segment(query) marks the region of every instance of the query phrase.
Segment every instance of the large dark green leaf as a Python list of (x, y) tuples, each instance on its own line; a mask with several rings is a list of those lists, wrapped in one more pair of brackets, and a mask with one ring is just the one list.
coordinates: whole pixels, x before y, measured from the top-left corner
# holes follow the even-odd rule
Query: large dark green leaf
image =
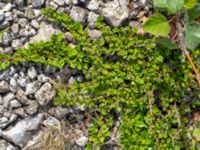
[(200, 25), (197, 23), (189, 23), (191, 24), (187, 24), (185, 30), (185, 37), (184, 41), (186, 45), (187, 48), (191, 49), (195, 49), (200, 43)]
[(200, 4), (197, 4), (195, 7), (189, 10), (188, 11), (188, 15), (191, 20), (193, 20), (199, 17), (200, 17)]
[(173, 14), (179, 11), (183, 8), (184, 4), (184, 0), (166, 0), (166, 7), (169, 12), (169, 13)]
[(173, 14), (179, 11), (183, 8), (184, 4), (184, 0), (154, 0), (153, 2), (154, 6), (160, 8), (164, 8), (171, 14)]
[(152, 16), (144, 23), (143, 28), (145, 32), (148, 32), (154, 35), (159, 36), (166, 36), (168, 35), (170, 31), (170, 27), (167, 21), (166, 17), (159, 13), (157, 13)]
[(153, 4), (155, 7), (164, 8), (166, 7), (166, 0), (153, 0)]

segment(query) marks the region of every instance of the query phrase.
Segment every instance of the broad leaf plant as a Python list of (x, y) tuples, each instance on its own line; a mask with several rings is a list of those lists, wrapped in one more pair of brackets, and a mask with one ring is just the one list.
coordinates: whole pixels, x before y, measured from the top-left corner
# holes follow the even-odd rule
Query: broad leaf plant
[(143, 25), (143, 27), (144, 31), (154, 35), (158, 37), (158, 42), (168, 48), (173, 49), (180, 48), (185, 54), (192, 67), (195, 74), (200, 87), (200, 77), (199, 73), (194, 64), (190, 56), (189, 50), (193, 50), (199, 46), (200, 42), (200, 25), (199, 21), (200, 13), (200, 1), (198, 0), (153, 0), (153, 4), (157, 11), (157, 12), (150, 17), (148, 19)]

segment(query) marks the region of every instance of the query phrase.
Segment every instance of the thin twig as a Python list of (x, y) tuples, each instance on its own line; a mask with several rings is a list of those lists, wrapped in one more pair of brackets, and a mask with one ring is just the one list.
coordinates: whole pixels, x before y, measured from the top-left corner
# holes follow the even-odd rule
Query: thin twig
[(174, 109), (176, 112), (176, 117), (179, 125), (181, 125), (180, 116), (177, 108), (176, 101), (174, 104)]
[(184, 43), (183, 36), (183, 28), (180, 22), (177, 22), (178, 36), (179, 45), (181, 49), (185, 54), (188, 60), (191, 65), (194, 72), (196, 76), (196, 78), (198, 82), (198, 83), (200, 87), (200, 76), (198, 71), (193, 62), (189, 52), (188, 52), (186, 47)]
[[(153, 96), (150, 96), (151, 93), (147, 95), (148, 97), (149, 102), (150, 116), (150, 135), (152, 135), (152, 119), (153, 113), (152, 105), (152, 101), (151, 97)], [(151, 90), (150, 92), (152, 92)]]

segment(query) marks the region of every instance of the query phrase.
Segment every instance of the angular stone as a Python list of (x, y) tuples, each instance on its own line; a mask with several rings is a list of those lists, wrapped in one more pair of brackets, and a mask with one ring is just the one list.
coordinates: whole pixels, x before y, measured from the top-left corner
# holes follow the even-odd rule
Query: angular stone
[(83, 76), (79, 75), (77, 76), (76, 77), (76, 81), (81, 82), (83, 82), (84, 78), (83, 80)]
[(41, 122), (42, 122), (44, 117), (43, 114), (38, 114), (38, 115), (32, 118), (27, 118), (18, 122), (15, 125), (15, 126), (7, 130), (1, 131), (0, 132), (0, 136), (5, 139), (17, 145), (21, 148), (23, 148), (33, 136), (35, 134), (39, 127)]
[(17, 94), (16, 92), (16, 97), (18, 101), (22, 104), (26, 104), (28, 100), (27, 95), (26, 97), (25, 93), (22, 89), (18, 89)]
[(0, 119), (0, 123), (3, 124), (7, 122), (8, 122), (8, 118), (7, 117), (3, 117)]
[(35, 93), (40, 87), (41, 83), (39, 81), (36, 81), (29, 83), (26, 85), (26, 89), (25, 94), (27, 95), (31, 94), (35, 94)]
[(32, 115), (36, 113), (37, 113), (39, 106), (37, 102), (38, 101), (28, 100), (26, 103), (27, 107), (26, 105), (24, 108), (27, 114)]
[(16, 0), (14, 1), (17, 6), (23, 6), (25, 3), (25, 1), (23, 0)]
[(25, 71), (26, 73), (26, 69), (24, 65), (20, 70), (19, 73), (20, 77), (26, 78)]
[(1, 94), (0, 96), (0, 105), (4, 104), (3, 103), (3, 99)]
[(17, 120), (17, 115), (15, 114), (11, 114), (9, 121), (9, 123), (11, 123)]
[(11, 66), (9, 69), (9, 75), (13, 76), (16, 72), (16, 70), (14, 66)]
[(40, 26), (38, 22), (36, 21), (38, 20), (31, 20), (31, 26), (35, 28), (35, 29), (39, 29)]
[(16, 93), (18, 89), (18, 84), (15, 78), (11, 78), (9, 84), (11, 85), (9, 87), (11, 92)]
[(19, 34), (21, 37), (25, 37), (29, 36), (29, 31), (26, 29), (24, 28), (20, 30)]
[[(4, 70), (2, 70), (0, 74), (0, 86), (1, 88), (1, 84), (2, 80), (6, 81), (7, 80), (10, 78), (9, 71), (7, 70), (2, 71)], [(1, 91), (1, 90), (0, 89), (0, 91)]]
[(94, 29), (93, 30), (89, 30), (89, 34), (91, 39), (93, 40), (97, 40), (101, 38), (102, 38), (102, 32), (98, 30)]
[[(28, 37), (21, 37), (20, 39), (23, 44), (26, 43), (28, 39)], [(23, 45), (23, 46), (24, 46), (25, 45)]]
[(34, 67), (30, 67), (28, 70), (28, 76), (32, 79), (36, 78), (37, 76), (37, 72), (35, 68)]
[(17, 40), (13, 40), (11, 45), (15, 50), (21, 47), (22, 47), (22, 43), (20, 39), (15, 39)]
[(45, 66), (44, 67), (44, 73), (47, 74), (55, 74), (56, 72), (56, 68), (52, 66), (48, 65), (47, 65)]
[(50, 1), (50, 6), (55, 8), (56, 10), (58, 8), (58, 4), (53, 1)]
[(99, 16), (99, 15), (91, 11), (90, 13), (89, 11), (88, 18), (88, 26), (91, 28), (95, 28), (96, 26), (96, 22)]
[(112, 26), (114, 27), (118, 27), (122, 25), (122, 23), (128, 19), (129, 13), (127, 6), (128, 5), (127, 2), (129, 1), (123, 0), (113, 0), (115, 1), (111, 1), (105, 4), (105, 9), (104, 7), (101, 11), (101, 15), (103, 15), (108, 23)]
[(58, 107), (54, 107), (49, 110), (49, 114), (50, 114), (58, 119), (64, 119), (69, 112), (68, 108), (64, 108), (60, 106), (56, 106)]
[(146, 6), (147, 2), (147, 0), (139, 0), (139, 3), (141, 7), (142, 7)]
[(65, 0), (65, 2), (67, 5), (71, 5), (72, 4), (72, 0)]
[(10, 26), (10, 22), (5, 20), (5, 22), (4, 20), (1, 24), (0, 22), (0, 30), (2, 30)]
[(0, 141), (0, 150), (18, 150), (18, 149), (14, 147), (8, 142), (2, 139)]
[(13, 76), (13, 77), (16, 81), (19, 77), (19, 74), (17, 73), (16, 72)]
[(3, 80), (3, 81), (0, 82), (0, 93), (4, 93), (9, 91), (9, 86), (8, 82), (7, 82)]
[(38, 17), (37, 20), (39, 23), (43, 22), (44, 20), (44, 16), (42, 15)]
[(1, 23), (4, 19), (5, 14), (4, 13), (1, 9), (0, 12), (0, 21)]
[(10, 105), (11, 109), (16, 108), (18, 108), (22, 106), (15, 98), (14, 100), (12, 100), (10, 101)]
[(8, 54), (12, 54), (13, 52), (13, 51), (12, 47), (6, 47), (4, 50), (5, 53)]
[(45, 74), (41, 74), (37, 76), (38, 81), (42, 82), (40, 83), (49, 82), (50, 80), (50, 78), (44, 75)]
[(15, 114), (21, 117), (25, 117), (25, 112), (23, 108), (16, 108), (18, 109), (14, 109), (13, 112)]
[(4, 106), (2, 105), (0, 105), (0, 115), (3, 115), (4, 111)]
[(44, 22), (43, 21), (40, 25), (40, 27), (37, 34), (34, 36), (30, 38), (30, 42), (28, 43), (33, 43), (43, 41), (48, 41), (52, 35), (53, 34), (59, 34), (61, 31), (57, 28), (56, 28), (50, 24), (48, 24)]
[(76, 145), (74, 145), (71, 150), (82, 150), (84, 149), (80, 146)]
[(6, 94), (3, 98), (3, 106), (6, 108), (8, 108), (9, 104), (11, 100), (15, 99), (15, 95), (13, 93), (10, 93)]
[(11, 3), (7, 3), (3, 9), (4, 12), (8, 12), (11, 11), (11, 10), (13, 6)]
[(35, 16), (33, 8), (29, 6), (29, 8), (28, 6), (25, 10), (25, 15), (29, 20), (30, 18), (30, 20), (35, 18)]
[(42, 14), (41, 15), (41, 10), (37, 9), (33, 9), (34, 13), (36, 18), (40, 17)]
[(19, 33), (19, 25), (16, 23), (12, 25), (11, 28), (11, 32), (15, 34), (15, 35)]
[(22, 77), (18, 78), (20, 79), (17, 79), (17, 83), (18, 83), (20, 87), (25, 87), (27, 83), (27, 79)]
[[(29, 141), (26, 146), (25, 146), (23, 150), (30, 150), (34, 148), (32, 147), (36, 147), (34, 146), (39, 144), (37, 143), (41, 143), (41, 140), (43, 140), (42, 137), (44, 137), (45, 133), (48, 132), (48, 128), (48, 127), (49, 127), (57, 128), (60, 123), (61, 125), (61, 122), (57, 119), (53, 117), (48, 115), (42, 123), (42, 125), (44, 125), (43, 127), (44, 130), (41, 130), (35, 134), (31, 140), (29, 140)], [(53, 150), (71, 150), (71, 148), (69, 149), (69, 145), (66, 143), (65, 147), (61, 148), (52, 148), (52, 149)], [(33, 149), (35, 150), (43, 150), (45, 149), (40, 149), (40, 148), (38, 149)], [(53, 145), (57, 144), (58, 143), (54, 143)], [(47, 150), (51, 150), (51, 147), (50, 149)], [(47, 127), (47, 128), (44, 128), (45, 127)]]
[(18, 20), (18, 24), (19, 24), (21, 28), (23, 28), (27, 25), (28, 21), (26, 18), (21, 18)]
[(73, 42), (73, 37), (71, 33), (69, 32), (65, 32), (65, 38), (68, 40), (66, 41)]
[(77, 81), (76, 80), (74, 77), (70, 77), (68, 81), (69, 84), (72, 84)]
[(32, 2), (32, 6), (35, 8), (41, 8), (43, 5), (45, 0), (31, 0)]
[(59, 6), (63, 6), (65, 4), (65, 0), (55, 0), (53, 1), (59, 5)]
[(84, 147), (86, 144), (88, 140), (88, 137), (84, 136), (80, 137), (76, 142), (76, 144), (82, 147)]
[(36, 30), (32, 28), (29, 30), (29, 32), (28, 36), (32, 37), (33, 36), (36, 34)]
[[(11, 113), (10, 118), (7, 122), (0, 124), (0, 128), (5, 128), (9, 126), (11, 124), (17, 120), (17, 115), (16, 114), (12, 114)], [(1, 131), (0, 129), (0, 133), (1, 135)], [(5, 118), (5, 115), (4, 116)]]
[(3, 45), (8, 46), (11, 42), (12, 41), (11, 34), (8, 32), (3, 32), (2, 37), (2, 41)]
[(87, 4), (87, 6), (86, 6), (89, 10), (94, 11), (98, 10), (99, 9), (99, 5), (97, 0), (90, 0)]
[(31, 28), (31, 26), (28, 22), (28, 24), (26, 24), (24, 28), (28, 30), (32, 29)]
[(44, 83), (46, 84), (42, 85), (40, 89), (35, 93), (35, 97), (39, 104), (43, 106), (47, 105), (54, 97), (56, 93), (55, 92), (55, 91), (50, 83)]
[(9, 111), (5, 111), (3, 116), (9, 118), (11, 117), (12, 113), (10, 110)]
[(86, 18), (86, 10), (80, 7), (74, 6), (73, 6), (70, 12), (70, 16), (75, 22), (84, 23)]
[(5, 15), (5, 20), (8, 21), (12, 21), (13, 19), (12, 13), (10, 12), (6, 12)]

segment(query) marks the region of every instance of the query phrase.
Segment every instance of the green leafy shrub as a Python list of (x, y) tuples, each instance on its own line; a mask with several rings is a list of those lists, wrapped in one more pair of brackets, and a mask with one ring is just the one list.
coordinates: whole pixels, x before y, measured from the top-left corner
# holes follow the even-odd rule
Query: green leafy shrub
[[(74, 22), (65, 13), (57, 14), (52, 8), (43, 10), (43, 13), (52, 21), (61, 27), (63, 31), (67, 30), (72, 33), (74, 40), (75, 48), (70, 47), (65, 40), (64, 34), (56, 35), (52, 37), (50, 41), (30, 45), (27, 49), (20, 49), (12, 57), (8, 55), (0, 55), (0, 59), (5, 63), (2, 67), (9, 65), (9, 63), (17, 63), (29, 61), (52, 65), (57, 67), (61, 67), (68, 63), (71, 68), (77, 68), (84, 76), (84, 82), (77, 82), (67, 87), (63, 85), (56, 87), (57, 91), (57, 96), (54, 101), (55, 104), (84, 106), (90, 109), (94, 109), (98, 114), (89, 128), (90, 134), (90, 138), (87, 147), (88, 150), (94, 149), (98, 150), (104, 145), (111, 135), (112, 131), (112, 125), (119, 119), (121, 123), (119, 131), (120, 137), (119, 142), (116, 138), (114, 144), (120, 144), (121, 148), (126, 150), (149, 149), (181, 149), (183, 148), (190, 149), (191, 147), (189, 139), (190, 133), (187, 127), (188, 120), (187, 115), (190, 114), (192, 109), (199, 105), (199, 93), (198, 86), (195, 82), (195, 76), (190, 72), (191, 66), (185, 61), (185, 57), (181, 55), (179, 51), (175, 49), (168, 49), (157, 46), (155, 38), (147, 38), (135, 34), (135, 30), (129, 26), (117, 28), (112, 28), (104, 23), (100, 17), (97, 23), (97, 28), (102, 31), (103, 38), (96, 40), (91, 40), (87, 31), (79, 24)], [(191, 54), (196, 63), (200, 54), (200, 50), (194, 50)], [(194, 98), (195, 102), (191, 103)]]

